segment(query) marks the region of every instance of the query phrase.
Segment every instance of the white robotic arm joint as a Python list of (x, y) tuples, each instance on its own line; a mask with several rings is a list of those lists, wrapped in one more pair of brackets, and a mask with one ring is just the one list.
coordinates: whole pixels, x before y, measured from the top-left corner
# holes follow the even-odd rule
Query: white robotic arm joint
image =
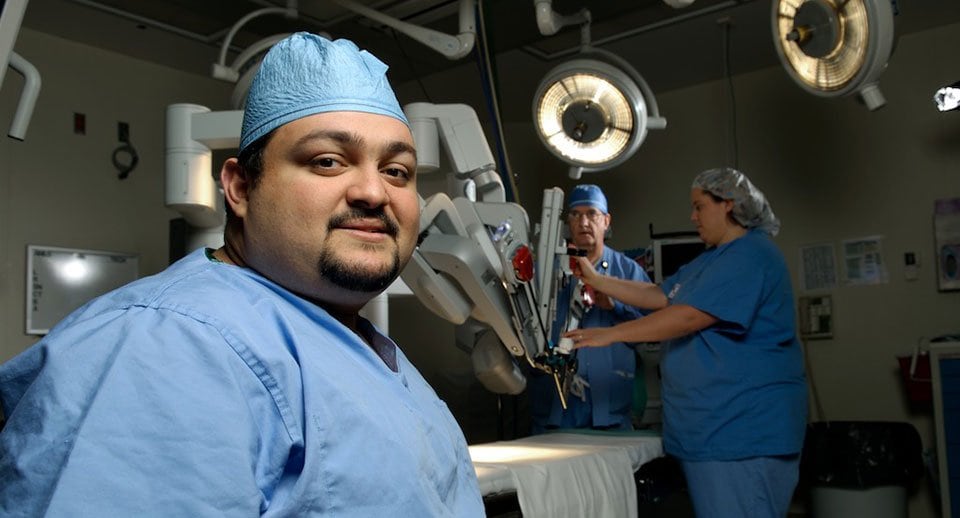
[[(475, 200), (468, 197), (469, 189), (455, 187), (432, 196), (424, 202), (421, 213), (421, 241), (402, 276), (405, 282), (427, 307), (443, 318), (475, 330), (458, 334), (461, 347), (470, 351), (478, 377), (489, 390), (500, 393), (514, 393), (522, 389), (516, 360), (523, 357), (529, 365), (555, 375), (560, 390), (575, 368), (575, 355), (559, 353), (549, 340), (555, 312), (557, 288), (572, 278), (570, 271), (557, 271), (558, 260), (566, 260), (566, 247), (562, 237), (560, 220), (563, 192), (556, 188), (545, 191), (537, 247), (531, 246), (530, 223), (525, 210), (519, 205), (504, 201), (504, 188), (475, 112), (468, 105), (413, 103), (404, 107), (418, 150), (419, 173), (439, 169), (441, 142), (451, 166), (450, 176), (465, 185), (471, 181), (476, 190)], [(490, 348), (496, 343), (509, 354), (499, 354)], [(486, 326), (492, 332), (476, 332), (476, 326)]]

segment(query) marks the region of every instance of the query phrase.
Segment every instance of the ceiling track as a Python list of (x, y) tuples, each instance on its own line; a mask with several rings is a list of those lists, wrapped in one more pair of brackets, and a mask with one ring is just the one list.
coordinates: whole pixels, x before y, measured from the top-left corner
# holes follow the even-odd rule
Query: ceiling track
[[(747, 0), (729, 0), (704, 8), (675, 16), (668, 19), (641, 26), (624, 31), (619, 32), (597, 40), (593, 40), (589, 42), (591, 46), (603, 46), (621, 40), (704, 16), (729, 9), (744, 3)], [(543, 51), (532, 45), (523, 46), (521, 50), (542, 60), (547, 61), (580, 53), (583, 48), (583, 44), (551, 53)]]
[(227, 32), (227, 28), (209, 35), (204, 35), (182, 29), (162, 22), (120, 9), (90, 0), (70, 0), (75, 3), (123, 18), (200, 42), (212, 45)]
[[(230, 28), (225, 28), (206, 35), (186, 30), (163, 22), (91, 0), (70, 0), (74, 3), (110, 14), (189, 39), (213, 46), (219, 46)], [(353, 15), (345, 14), (327, 21), (324, 21), (298, 13), (297, 19), (307, 22), (319, 28), (325, 28), (348, 18)], [(266, 0), (249, 0), (253, 3), (264, 6), (279, 7)], [(229, 49), (234, 52), (241, 52), (243, 48), (232, 44)]]

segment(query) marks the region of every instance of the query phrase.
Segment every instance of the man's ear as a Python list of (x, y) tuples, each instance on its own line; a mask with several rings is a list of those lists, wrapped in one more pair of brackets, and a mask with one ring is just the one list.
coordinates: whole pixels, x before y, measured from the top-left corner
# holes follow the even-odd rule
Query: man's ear
[(245, 217), (248, 202), (249, 182), (243, 169), (236, 158), (231, 158), (225, 161), (220, 174), (221, 185), (223, 189), (226, 203), (228, 204), (234, 215), (240, 218)]

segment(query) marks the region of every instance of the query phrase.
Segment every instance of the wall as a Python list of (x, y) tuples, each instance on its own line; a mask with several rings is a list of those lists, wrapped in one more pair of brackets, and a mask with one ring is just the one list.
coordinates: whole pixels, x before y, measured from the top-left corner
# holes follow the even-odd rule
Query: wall
[[(140, 253), (140, 275), (148, 275), (164, 269), (168, 261), (168, 222), (179, 214), (164, 207), (164, 121), (166, 105), (179, 102), (202, 104), (215, 110), (226, 109), (231, 89), (230, 85), (81, 45), (23, 28), (14, 49), (39, 69), (43, 86), (24, 142), (5, 137), (0, 138), (0, 362), (5, 361), (33, 343), (37, 338), (24, 334), (25, 269), (26, 245), (31, 244)], [(126, 180), (119, 180), (110, 157), (118, 144), (117, 125), (120, 120), (129, 124), (131, 141), (139, 155), (139, 164)], [(22, 76), (10, 70), (0, 91), (0, 126), (6, 134), (22, 87)], [(73, 113), (86, 114), (86, 135), (73, 134)]]

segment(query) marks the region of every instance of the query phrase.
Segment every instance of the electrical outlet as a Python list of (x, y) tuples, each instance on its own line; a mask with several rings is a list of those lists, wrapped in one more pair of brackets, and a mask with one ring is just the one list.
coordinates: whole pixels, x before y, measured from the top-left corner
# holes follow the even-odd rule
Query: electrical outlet
[(810, 296), (800, 297), (799, 302), (799, 329), (801, 337), (811, 339), (832, 338), (834, 322), (833, 318), (832, 299), (831, 295), (822, 295), (818, 296)]
[(919, 271), (920, 259), (919, 254), (912, 252), (906, 252), (904, 255), (904, 279), (910, 281), (916, 281), (919, 277)]

